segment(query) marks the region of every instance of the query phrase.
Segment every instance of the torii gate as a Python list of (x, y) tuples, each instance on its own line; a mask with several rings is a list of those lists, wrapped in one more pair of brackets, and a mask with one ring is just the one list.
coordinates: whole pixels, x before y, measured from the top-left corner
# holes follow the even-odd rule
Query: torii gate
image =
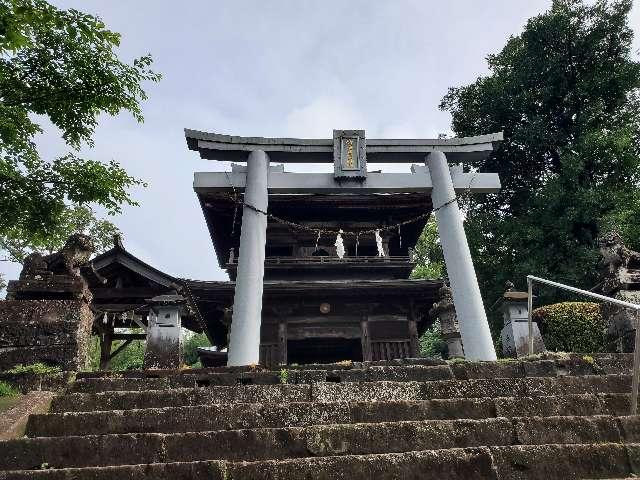
[[(234, 166), (231, 172), (196, 172), (194, 176), (195, 193), (220, 192), (244, 191), (240, 244), (228, 359), (229, 366), (255, 364), (259, 362), (260, 331), (267, 220), (268, 194), (301, 193), (369, 193), (427, 192), (431, 195), (466, 357), (471, 360), (496, 360), (496, 354), (463, 226), (463, 221), (456, 198), (456, 192), (491, 193), (500, 190), (500, 181), (497, 173), (464, 173), (461, 166), (449, 168), (447, 160), (454, 163), (485, 158), (503, 139), (502, 133), (474, 137), (443, 139), (366, 139), (363, 130), (334, 130), (333, 139), (309, 139), (242, 137), (195, 131), (185, 129), (188, 148), (200, 152), (201, 158), (228, 161), (247, 162), (247, 168)], [(288, 173), (281, 167), (269, 167), (270, 161), (297, 163), (334, 162), (334, 173)], [(390, 163), (409, 163), (415, 161), (425, 162), (427, 166), (413, 165), (410, 173), (368, 173), (366, 167), (367, 162)]]

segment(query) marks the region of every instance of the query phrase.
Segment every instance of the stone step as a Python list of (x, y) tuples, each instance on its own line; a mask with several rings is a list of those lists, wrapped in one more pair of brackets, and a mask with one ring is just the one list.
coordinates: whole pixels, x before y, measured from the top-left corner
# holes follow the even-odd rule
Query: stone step
[(385, 367), (375, 366), (364, 369), (326, 370), (312, 370), (288, 371), (282, 374), (278, 372), (254, 372), (185, 374), (168, 377), (152, 378), (114, 378), (110, 377), (84, 378), (79, 379), (70, 386), (68, 392), (96, 393), (106, 391), (136, 391), (155, 390), (175, 388), (191, 388), (207, 386), (262, 385), (275, 385), (284, 383), (293, 384), (308, 384), (322, 382), (364, 382), (387, 381), (429, 381), (455, 378), (451, 368), (446, 365), (434, 366), (410, 365), (401, 367), (395, 366), (389, 366)]
[(411, 401), (435, 399), (458, 398), (549, 396), (592, 393), (629, 393), (631, 386), (631, 380), (629, 375), (588, 375), (580, 376), (456, 380), (446, 380), (423, 382), (381, 382), (338, 383), (328, 382), (309, 384), (215, 386), (203, 388), (182, 388), (142, 391), (112, 391), (97, 393), (71, 393), (56, 397), (52, 403), (52, 412), (123, 410), (198, 405), (241, 403), (335, 402), (362, 401), (385, 401), (398, 400)]
[[(77, 378), (105, 378), (109, 377), (130, 378), (157, 378), (170, 376), (196, 374), (221, 373), (231, 373), (235, 374), (246, 373), (279, 373), (281, 368), (269, 369), (260, 365), (253, 365), (249, 366), (214, 367), (191, 369), (148, 369), (120, 371), (108, 371), (78, 372)], [(408, 365), (441, 366), (449, 364), (440, 358), (421, 357), (419, 358), (405, 358), (382, 361), (360, 362), (345, 361), (337, 363), (319, 364), (287, 365), (283, 367), (290, 371), (319, 370), (338, 370), (361, 369), (371, 366), (404, 366)]]
[(75, 392), (92, 392), (126, 390), (140, 390), (205, 386), (245, 384), (280, 384), (286, 375), (287, 384), (301, 384), (321, 382), (388, 381), (421, 381), (445, 379), (504, 378), (605, 374), (630, 374), (632, 359), (629, 355), (617, 355), (612, 357), (595, 358), (588, 356), (551, 360), (493, 362), (456, 362), (450, 363), (429, 359), (405, 359), (401, 361), (377, 362), (358, 362), (345, 364), (311, 365), (300, 367), (288, 366), (276, 371), (249, 369), (245, 367), (228, 367), (212, 369), (160, 370), (146, 370), (122, 372), (98, 372), (78, 373), (78, 380), (69, 390)]
[(108, 411), (53, 413), (30, 416), (25, 435), (32, 437), (41, 437), (136, 433), (172, 433), (263, 428), (296, 427), (344, 423), (368, 423), (449, 419), (479, 419), (501, 417), (536, 416), (558, 416), (627, 415), (630, 411), (630, 396), (626, 394), (581, 394), (560, 396), (451, 399), (416, 401), (338, 402), (317, 403), (309, 402), (298, 402), (279, 404), (223, 404)]
[(114, 478), (121, 480), (191, 480), (196, 479), (219, 480), (307, 480), (311, 478), (322, 480), (364, 479), (389, 480), (401, 478), (405, 480), (505, 480), (520, 479), (524, 480), (609, 479), (628, 477), (639, 472), (640, 445), (634, 444), (601, 443), (560, 445), (554, 444), (469, 448), (362, 455), (355, 455), (294, 459), (280, 461), (234, 462), (211, 461), (203, 462), (155, 463), (141, 465), (0, 472), (0, 480), (110, 480)]
[(426, 421), (319, 425), (306, 427), (271, 428), (166, 434), (159, 433), (25, 438), (0, 442), (0, 470), (32, 469), (45, 463), (58, 467), (82, 467), (165, 462), (216, 460), (249, 461), (344, 455), (360, 455), (380, 453), (399, 453), (418, 450), (459, 448), (481, 446), (529, 445), (550, 443), (565, 444), (640, 442), (640, 417), (589, 416), (560, 417), (529, 417)]
[(604, 373), (623, 373), (624, 369), (630, 370), (633, 362), (633, 354), (604, 353), (579, 354), (575, 353), (561, 354), (546, 352), (529, 358), (511, 359), (502, 359), (495, 362), (472, 362), (455, 360), (447, 361), (437, 358), (407, 358), (379, 361), (357, 362), (346, 361), (337, 363), (323, 364), (286, 365), (280, 368), (271, 369), (261, 366), (245, 366), (181, 369), (109, 371), (78, 372), (77, 378), (105, 378), (109, 377), (124, 378), (159, 378), (180, 375), (218, 373), (278, 373), (283, 368), (292, 371), (319, 370), (338, 370), (365, 369), (372, 366), (398, 366), (419, 365), (428, 366), (457, 365), (463, 368), (470, 365), (472, 369), (480, 368), (498, 368), (490, 365), (515, 365), (529, 364), (537, 362), (554, 362), (564, 369), (581, 367), (587, 364)]

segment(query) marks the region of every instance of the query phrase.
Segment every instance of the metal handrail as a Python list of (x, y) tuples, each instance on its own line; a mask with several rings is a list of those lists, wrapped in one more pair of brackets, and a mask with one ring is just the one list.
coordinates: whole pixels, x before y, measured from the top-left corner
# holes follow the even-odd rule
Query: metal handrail
[(528, 274), (527, 279), (528, 305), (528, 351), (529, 355), (533, 354), (533, 345), (534, 341), (533, 336), (532, 309), (532, 283), (536, 282), (552, 286), (606, 302), (624, 307), (636, 311), (635, 328), (636, 332), (635, 336), (632, 378), (631, 413), (634, 416), (637, 412), (637, 408), (638, 394), (640, 382), (640, 335), (638, 334), (640, 329), (640, 304), (635, 304), (603, 295), (598, 294), (549, 280), (529, 275)]

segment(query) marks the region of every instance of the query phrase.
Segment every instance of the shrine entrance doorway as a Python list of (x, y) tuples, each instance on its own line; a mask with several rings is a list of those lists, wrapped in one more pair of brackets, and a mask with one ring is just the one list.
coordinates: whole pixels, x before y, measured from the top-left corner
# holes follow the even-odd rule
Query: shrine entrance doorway
[(331, 338), (307, 338), (298, 340), (289, 340), (287, 343), (287, 364), (294, 364), (323, 363), (334, 363), (346, 360), (355, 361), (363, 361), (361, 339)]

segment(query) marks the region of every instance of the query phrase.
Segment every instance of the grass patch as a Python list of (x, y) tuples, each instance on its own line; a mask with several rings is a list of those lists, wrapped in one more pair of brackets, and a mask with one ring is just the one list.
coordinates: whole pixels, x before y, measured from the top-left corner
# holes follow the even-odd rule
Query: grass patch
[(447, 363), (451, 364), (468, 363), (472, 363), (467, 360), (463, 358), (457, 357), (455, 358), (454, 358), (447, 360)]
[(17, 397), (20, 393), (14, 386), (6, 382), (2, 381), (0, 381), (0, 398), (13, 397)]
[(26, 375), (31, 374), (48, 375), (60, 373), (63, 370), (58, 366), (50, 366), (43, 363), (38, 362), (33, 364), (24, 365), (20, 364), (13, 367), (5, 372), (6, 373), (14, 375)]

